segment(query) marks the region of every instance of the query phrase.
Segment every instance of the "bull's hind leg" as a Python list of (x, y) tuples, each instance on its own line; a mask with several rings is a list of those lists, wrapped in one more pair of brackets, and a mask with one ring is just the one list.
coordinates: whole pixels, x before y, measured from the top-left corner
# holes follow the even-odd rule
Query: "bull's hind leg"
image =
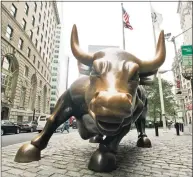
[(30, 142), (32, 143), (25, 144), (22, 146), (20, 148), (17, 153), (15, 157), (15, 161), (18, 162), (22, 162), (26, 163), (27, 162), (36, 161), (41, 159), (41, 155), (40, 153), (47, 145), (50, 138), (56, 129), (63, 123), (67, 120), (69, 119), (69, 118), (72, 114), (71, 99), (69, 93), (70, 92), (65, 92), (60, 98), (57, 103), (55, 109), (53, 113), (47, 121), (47, 122), (42, 132), (36, 137)]
[(136, 126), (138, 133), (138, 137), (137, 146), (139, 147), (150, 148), (152, 146), (151, 143), (150, 139), (147, 136), (145, 132), (145, 124), (146, 120), (147, 108), (147, 100), (146, 103), (142, 113), (135, 123), (136, 125)]

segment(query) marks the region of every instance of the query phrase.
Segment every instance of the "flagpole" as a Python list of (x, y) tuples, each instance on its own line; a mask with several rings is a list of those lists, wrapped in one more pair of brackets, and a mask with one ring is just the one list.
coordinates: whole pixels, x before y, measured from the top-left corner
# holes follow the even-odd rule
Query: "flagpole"
[[(163, 94), (162, 83), (161, 74), (159, 72), (159, 68), (157, 74), (158, 78), (159, 92), (160, 96), (161, 110), (162, 116), (163, 128), (163, 132), (167, 132), (166, 123), (165, 110), (164, 101)], [(155, 49), (156, 51), (156, 37), (154, 23), (153, 21), (152, 10), (153, 12), (151, 2), (150, 0), (151, 15), (152, 20), (153, 32)], [(155, 73), (154, 78), (155, 80), (156, 75)]]
[(125, 40), (124, 27), (123, 14), (123, 3), (121, 3), (122, 17), (122, 31), (123, 35), (122, 33), (123, 39), (123, 50), (125, 50)]

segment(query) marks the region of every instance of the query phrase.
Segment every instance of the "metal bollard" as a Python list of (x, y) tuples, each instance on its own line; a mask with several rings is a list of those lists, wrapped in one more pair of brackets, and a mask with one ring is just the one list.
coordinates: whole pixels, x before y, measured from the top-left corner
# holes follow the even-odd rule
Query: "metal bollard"
[(176, 133), (179, 137), (180, 134), (179, 129), (180, 128), (179, 123), (176, 123), (175, 127), (176, 129)]
[(182, 123), (181, 131), (184, 132), (184, 125)]
[(155, 135), (158, 136), (159, 136), (158, 127), (158, 123), (156, 123), (154, 124), (155, 128)]

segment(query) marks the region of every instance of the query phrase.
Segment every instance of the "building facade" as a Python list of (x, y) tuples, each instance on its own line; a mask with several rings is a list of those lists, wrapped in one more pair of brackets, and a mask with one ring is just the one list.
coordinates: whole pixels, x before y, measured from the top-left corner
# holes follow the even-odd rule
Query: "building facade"
[(1, 51), (1, 66), (2, 74), (1, 97), (2, 101), (1, 108), (1, 119), (8, 119), (13, 122), (18, 121), (22, 122), (23, 121), (32, 120), (33, 115), (36, 117), (42, 114), (49, 114), (50, 110), (51, 70), (51, 61), (53, 50), (53, 43), (54, 31), (56, 27), (60, 22), (56, 2), (52, 1), (53, 2), (22, 2), (18, 1), (8, 2), (1, 2), (1, 13), (2, 17), (1, 28), (1, 42), (2, 46)]
[[(181, 64), (182, 58), (182, 54), (181, 49), (176, 49), (177, 56), (178, 57), (174, 59), (173, 66), (174, 76), (176, 84), (178, 90), (183, 92), (183, 91), (187, 92), (186, 96), (183, 96), (180, 100), (179, 98), (178, 103), (180, 106), (180, 110), (183, 110), (183, 117), (185, 125), (191, 125), (192, 123), (192, 92), (190, 80), (187, 80), (183, 77), (182, 72), (185, 72), (183, 71), (183, 67)], [(183, 35), (182, 33), (184, 39), (182, 45), (192, 45), (192, 2), (190, 1), (179, 1), (178, 4), (177, 13), (179, 14), (180, 18), (181, 30), (182, 28), (183, 33)]]
[(51, 87), (50, 104), (50, 112), (52, 113), (58, 99), (59, 95), (59, 91), (60, 75), (60, 62), (59, 58), (60, 48), (61, 30), (61, 26), (59, 25), (58, 25), (55, 30), (54, 43), (54, 50), (51, 65), (51, 76), (52, 74), (51, 81)]

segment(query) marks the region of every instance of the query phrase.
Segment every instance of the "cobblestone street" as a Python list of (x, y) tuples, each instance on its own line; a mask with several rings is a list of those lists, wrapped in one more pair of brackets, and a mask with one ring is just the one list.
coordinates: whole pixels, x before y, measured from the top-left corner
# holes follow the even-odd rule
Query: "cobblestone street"
[(97, 149), (98, 145), (89, 143), (88, 140), (82, 140), (77, 132), (73, 132), (68, 134), (61, 134), (51, 139), (47, 148), (43, 150), (41, 155), (42, 159), (38, 162), (24, 163), (18, 163), (14, 162), (14, 157), (18, 149), (23, 143), (8, 146), (2, 149), (2, 177), (22, 176), (25, 177), (59, 177), (63, 176), (68, 177), (120, 177), (146, 177), (150, 176), (154, 177), (192, 177), (192, 136), (182, 134), (177, 137), (174, 129), (169, 130), (164, 134), (160, 128), (159, 133), (159, 137), (156, 137), (154, 129), (148, 129), (146, 132), (152, 143), (152, 148), (146, 149), (136, 147), (137, 135), (136, 129), (132, 129), (124, 138), (121, 142), (117, 157), (117, 161), (118, 169), (110, 173), (94, 173), (86, 168), (92, 153)]

